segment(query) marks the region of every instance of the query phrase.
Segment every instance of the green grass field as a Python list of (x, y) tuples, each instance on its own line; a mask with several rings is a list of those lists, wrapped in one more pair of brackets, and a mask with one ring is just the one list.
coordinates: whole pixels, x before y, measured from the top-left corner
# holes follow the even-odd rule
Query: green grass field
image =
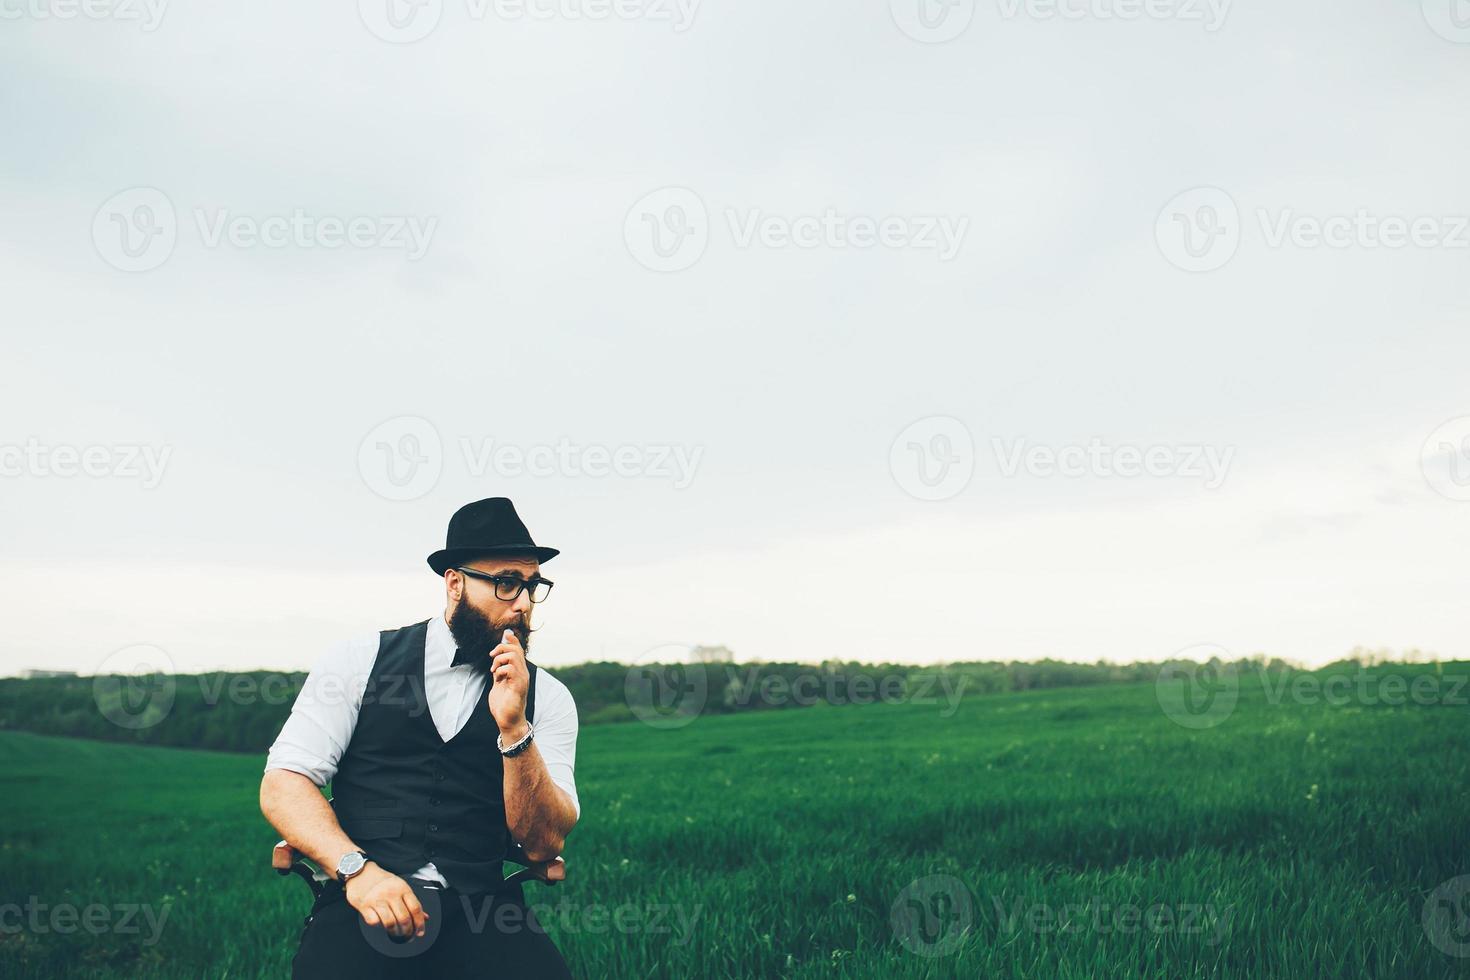
[[(549, 922), (576, 975), (588, 977), (1406, 977), (1470, 976), (1470, 961), (1425, 926), (1426, 899), (1443, 883), (1470, 870), (1470, 715), (1464, 705), (1278, 702), (1247, 680), (1235, 710), (1216, 727), (1191, 731), (1166, 717), (1151, 684), (966, 698), (951, 718), (937, 705), (826, 706), (699, 719), (687, 728), (661, 731), (638, 723), (583, 728), (578, 770), (583, 816), (568, 845), (569, 882), (527, 888), (528, 900), (561, 904)], [(1, 904), (106, 905), (107, 927), (63, 933), (55, 920), (13, 929), (25, 910), (0, 918), (0, 977), (276, 977), (285, 976), (308, 902), (304, 885), (275, 877), (266, 864), (274, 835), (255, 807), (262, 758), (60, 739), (0, 732)], [(146, 905), (161, 926), (155, 937), (141, 913), (123, 930), (121, 905)]]

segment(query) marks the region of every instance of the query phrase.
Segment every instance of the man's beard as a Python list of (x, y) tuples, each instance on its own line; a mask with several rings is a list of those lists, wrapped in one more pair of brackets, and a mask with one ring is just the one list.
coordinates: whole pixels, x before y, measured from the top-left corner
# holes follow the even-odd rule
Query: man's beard
[(517, 616), (498, 625), (491, 622), (488, 616), (462, 598), (450, 613), (447, 622), (458, 649), (464, 650), (476, 655), (472, 665), (476, 671), (488, 672), (491, 662), (488, 653), (503, 641), (503, 630), (511, 629), (525, 651), (529, 652), (529, 637), (531, 630), (524, 620)]

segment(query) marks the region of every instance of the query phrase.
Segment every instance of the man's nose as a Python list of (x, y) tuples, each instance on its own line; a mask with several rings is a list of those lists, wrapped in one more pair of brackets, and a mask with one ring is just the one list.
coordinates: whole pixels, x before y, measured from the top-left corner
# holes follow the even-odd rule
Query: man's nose
[(529, 588), (523, 588), (512, 603), (512, 609), (522, 614), (523, 618), (528, 615), (532, 605)]

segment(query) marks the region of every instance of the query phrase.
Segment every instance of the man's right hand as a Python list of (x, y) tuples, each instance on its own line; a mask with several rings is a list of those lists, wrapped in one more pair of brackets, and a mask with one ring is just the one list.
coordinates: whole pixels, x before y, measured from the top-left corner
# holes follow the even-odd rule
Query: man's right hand
[(349, 904), (358, 911), (366, 925), (385, 928), (392, 935), (402, 937), (425, 935), (427, 914), (407, 881), (369, 861), (359, 873), (348, 880), (345, 886), (345, 897)]

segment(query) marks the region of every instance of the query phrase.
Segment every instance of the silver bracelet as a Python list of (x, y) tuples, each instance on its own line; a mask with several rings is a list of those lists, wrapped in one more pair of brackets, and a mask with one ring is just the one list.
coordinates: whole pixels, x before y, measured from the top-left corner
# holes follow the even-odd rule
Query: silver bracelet
[(497, 734), (497, 747), (504, 757), (513, 757), (523, 753), (532, 741), (534, 734), (534, 726), (527, 722), (528, 732), (511, 746), (504, 746), (502, 734)]

